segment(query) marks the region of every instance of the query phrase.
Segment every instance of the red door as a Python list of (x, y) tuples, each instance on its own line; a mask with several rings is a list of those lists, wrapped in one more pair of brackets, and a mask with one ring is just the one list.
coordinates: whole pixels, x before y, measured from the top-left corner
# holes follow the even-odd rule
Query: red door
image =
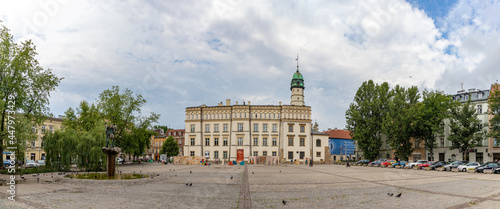
[(237, 149), (237, 161), (239, 162), (244, 160), (244, 150), (242, 149)]

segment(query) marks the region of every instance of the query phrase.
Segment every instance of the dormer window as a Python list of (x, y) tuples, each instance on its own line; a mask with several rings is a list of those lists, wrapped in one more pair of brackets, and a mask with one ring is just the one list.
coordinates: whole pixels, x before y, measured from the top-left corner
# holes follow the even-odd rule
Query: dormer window
[(483, 98), (483, 92), (479, 92), (478, 95), (479, 100), (480, 99)]

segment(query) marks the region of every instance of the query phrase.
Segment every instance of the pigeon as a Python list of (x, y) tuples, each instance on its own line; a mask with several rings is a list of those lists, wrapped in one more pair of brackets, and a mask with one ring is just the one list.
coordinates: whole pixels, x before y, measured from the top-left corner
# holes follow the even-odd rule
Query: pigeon
[(233, 179), (233, 176), (231, 176), (230, 179)]
[(281, 174), (281, 169), (280, 172)]
[(174, 176), (177, 177), (177, 175)]
[(393, 193), (387, 193), (388, 196), (393, 196)]
[(39, 183), (39, 178), (37, 176), (37, 183)]
[(403, 193), (399, 193), (396, 197), (401, 197), (401, 194)]
[(251, 173), (254, 174), (254, 172)]
[(26, 178), (22, 176), (21, 177), (22, 179), (26, 181)]
[(132, 173), (135, 174), (135, 171)]
[(287, 201), (284, 200), (282, 201), (283, 205), (286, 205)]
[(192, 173), (191, 169), (190, 171), (190, 175)]
[(188, 184), (190, 183), (186, 183), (186, 186), (190, 185)]
[(70, 175), (70, 179), (73, 179), (72, 175), (71, 177)]
[(172, 171), (172, 169), (169, 170)]
[(192, 183), (190, 183), (189, 186), (192, 186)]

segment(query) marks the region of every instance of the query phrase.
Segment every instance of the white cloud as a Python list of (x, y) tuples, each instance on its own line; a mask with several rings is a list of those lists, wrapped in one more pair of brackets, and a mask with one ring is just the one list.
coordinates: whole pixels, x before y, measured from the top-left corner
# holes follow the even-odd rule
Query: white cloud
[[(53, 94), (51, 108), (56, 115), (75, 105), (75, 100), (94, 100), (100, 92), (116, 84), (142, 94), (148, 101), (146, 109), (162, 114), (161, 123), (182, 127), (185, 107), (204, 104), (213, 105), (228, 98), (239, 101), (250, 101), (254, 104), (289, 104), (289, 84), (296, 67), (295, 58), (298, 52), (300, 57), (300, 70), (304, 75), (306, 87), (306, 104), (312, 106), (313, 114), (322, 128), (336, 127), (343, 128), (345, 123), (344, 113), (361, 83), (368, 79), (406, 86), (417, 85), (422, 88), (435, 88), (453, 92), (458, 87), (448, 88), (455, 80), (464, 77), (454, 75), (480, 71), (484, 72), (485, 78), (499, 76), (492, 69), (497, 63), (494, 53), (498, 53), (498, 3), (460, 2), (445, 20), (445, 30), (438, 29), (427, 15), (404, 1), (325, 1), (319, 2), (283, 1), (199, 1), (191, 2), (133, 1), (129, 2), (115, 1), (98, 2), (82, 1), (70, 1), (47, 7), (47, 3), (59, 1), (47, 0), (36, 5), (21, 1), (0, 3), (0, 11), (5, 24), (19, 40), (30, 38), (36, 43), (41, 65), (66, 78), (59, 89), (62, 93)], [(450, 44), (454, 46), (454, 53), (446, 54)], [(48, 19), (35, 19), (45, 14)], [(441, 34), (446, 32), (448, 39)]]

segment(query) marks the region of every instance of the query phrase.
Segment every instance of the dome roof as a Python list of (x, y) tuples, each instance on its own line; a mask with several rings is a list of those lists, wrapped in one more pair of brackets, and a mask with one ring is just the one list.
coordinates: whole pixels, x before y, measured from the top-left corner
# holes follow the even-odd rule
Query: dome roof
[(294, 74), (291, 81), (291, 87), (290, 89), (296, 88), (300, 88), (304, 89), (305, 88), (304, 83), (303, 77), (301, 73), (300, 73), (297, 68), (296, 74), (295, 72)]

